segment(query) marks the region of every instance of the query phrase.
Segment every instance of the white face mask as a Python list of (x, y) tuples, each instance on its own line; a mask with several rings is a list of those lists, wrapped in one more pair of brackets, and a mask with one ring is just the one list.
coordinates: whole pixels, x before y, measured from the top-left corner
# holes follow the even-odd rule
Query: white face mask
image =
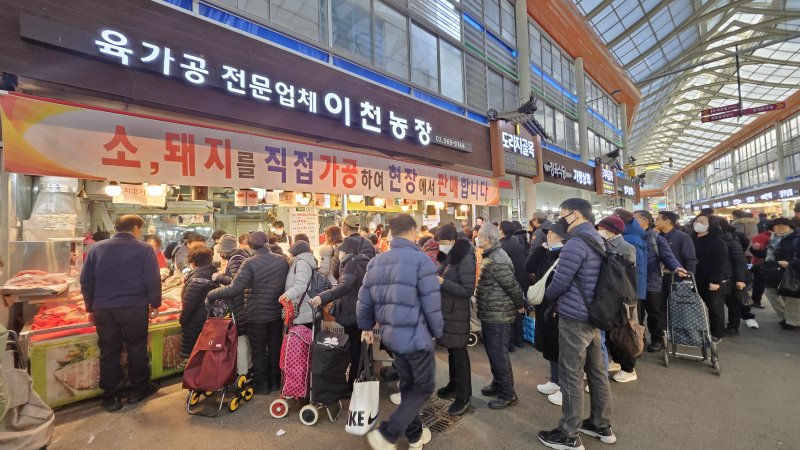
[(275, 234), (279, 236), (282, 236), (284, 234), (284, 230), (282, 229), (278, 230), (275, 230)]
[(476, 247), (481, 248), (481, 239), (479, 237), (475, 237), (474, 242)]
[(612, 239), (612, 238), (616, 235), (606, 230), (601, 228), (601, 229), (598, 230), (598, 232), (603, 239), (608, 240)]
[(693, 227), (694, 231), (698, 233), (703, 233), (708, 231), (710, 225), (696, 222), (693, 225)]
[(442, 253), (447, 254), (452, 250), (453, 246), (452, 244), (440, 244), (439, 249)]

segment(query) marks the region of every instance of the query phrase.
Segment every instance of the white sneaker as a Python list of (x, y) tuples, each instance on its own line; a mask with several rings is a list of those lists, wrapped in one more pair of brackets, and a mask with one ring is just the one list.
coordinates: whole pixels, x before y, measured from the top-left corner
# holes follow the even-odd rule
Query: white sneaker
[(617, 372), (621, 370), (621, 366), (619, 363), (611, 362), (609, 364), (609, 372)]
[(392, 403), (396, 405), (400, 405), (401, 403), (401, 393), (398, 392), (390, 395), (389, 398)]
[(585, 387), (585, 391), (586, 393), (590, 393), (590, 389), (588, 383)]
[(621, 383), (625, 383), (638, 380), (638, 377), (636, 371), (630, 372), (626, 372), (622, 370), (616, 373), (613, 377), (614, 381)]
[(390, 442), (382, 435), (377, 428), (366, 435), (368, 443), (371, 449), (376, 450), (395, 450), (397, 445)]
[(432, 439), (432, 435), (430, 429), (424, 426), (422, 430), (422, 434), (420, 440), (415, 443), (409, 443), (409, 449), (421, 449), (424, 445), (429, 443)]
[(759, 326), (758, 322), (754, 319), (747, 319), (746, 318), (745, 323), (748, 328), (753, 328), (757, 329), (760, 327)]
[(537, 386), (537, 390), (541, 393), (547, 395), (551, 395), (559, 391), (560, 391), (560, 386), (550, 381), (546, 382), (548, 383), (542, 384)]
[(548, 396), (548, 400), (553, 404), (558, 406), (562, 406), (563, 400), (562, 393), (559, 389), (559, 391), (555, 393)]

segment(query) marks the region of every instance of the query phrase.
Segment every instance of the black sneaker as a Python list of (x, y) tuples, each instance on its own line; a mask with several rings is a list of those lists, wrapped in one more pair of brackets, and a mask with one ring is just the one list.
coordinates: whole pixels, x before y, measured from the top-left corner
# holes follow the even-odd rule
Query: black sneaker
[(452, 385), (448, 384), (448, 385), (444, 387), (437, 390), (437, 396), (441, 399), (451, 399), (455, 397), (455, 389)]
[(452, 416), (459, 416), (467, 412), (467, 411), (471, 405), (470, 399), (462, 400), (456, 399), (451, 405), (448, 410), (448, 414)]
[(559, 450), (585, 450), (579, 435), (573, 438), (568, 437), (559, 427), (551, 431), (543, 431), (538, 433), (539, 441), (547, 447)]
[(647, 351), (651, 353), (655, 353), (659, 352), (663, 350), (663, 343), (659, 340), (655, 340), (647, 347)]
[(496, 398), (488, 403), (489, 408), (496, 410), (504, 409), (517, 403), (518, 402), (518, 398), (515, 394), (511, 399), (507, 400), (499, 398)]
[(485, 386), (481, 388), (481, 391), (482, 395), (490, 397), (497, 396), (499, 393), (499, 386), (495, 384), (490, 384), (492, 385)]
[(269, 385), (265, 383), (257, 383), (254, 388), (254, 393), (257, 395), (268, 395), (272, 392)]
[(151, 382), (144, 387), (132, 392), (129, 396), (127, 402), (130, 404), (134, 404), (139, 403), (154, 394), (160, 389), (160, 384)]
[(764, 307), (761, 303), (754, 303), (752, 306), (759, 309), (765, 309), (765, 305)]
[(102, 402), (102, 406), (109, 412), (114, 412), (119, 410), (124, 406), (119, 395), (103, 398)]
[(602, 442), (608, 444), (614, 444), (617, 440), (615, 436), (612, 431), (610, 426), (603, 428), (598, 428), (593, 425), (589, 419), (585, 419), (579, 429), (579, 432), (599, 439)]
[(736, 328), (728, 328), (726, 331), (726, 336), (731, 337), (739, 336), (740, 334), (739, 330)]

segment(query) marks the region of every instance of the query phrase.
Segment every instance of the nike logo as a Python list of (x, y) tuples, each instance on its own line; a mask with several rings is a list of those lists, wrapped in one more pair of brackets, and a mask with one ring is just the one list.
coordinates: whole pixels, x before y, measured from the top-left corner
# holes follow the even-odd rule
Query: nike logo
[(371, 427), (378, 417), (379, 413), (377, 411), (375, 415), (376, 416), (370, 416), (368, 419), (368, 426), (370, 426)]

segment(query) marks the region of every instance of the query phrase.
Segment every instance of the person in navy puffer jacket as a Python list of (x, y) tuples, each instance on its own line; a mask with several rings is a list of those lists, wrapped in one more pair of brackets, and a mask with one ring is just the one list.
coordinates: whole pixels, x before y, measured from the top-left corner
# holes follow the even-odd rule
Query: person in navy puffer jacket
[(443, 318), (441, 310), (440, 285), (434, 264), (421, 250), (414, 241), (417, 233), (417, 224), (410, 215), (401, 215), (389, 221), (393, 238), (388, 252), (376, 256), (368, 265), (359, 294), (357, 313), (358, 325), (362, 331), (362, 339), (371, 344), (373, 339), (372, 330), (376, 323), (380, 325), (381, 342), (393, 353), (399, 377), (402, 402), (395, 412), (375, 430), (367, 434), (368, 444), (373, 448), (394, 448), (394, 444), (403, 434), (407, 437), (411, 448), (420, 448), (432, 439), (430, 430), (423, 427), (419, 413), (435, 389), (435, 345), (433, 339), (443, 335)]
[[(599, 330), (590, 323), (586, 303), (591, 302), (594, 297), (604, 258), (585, 242), (584, 238), (592, 239), (600, 246), (604, 245), (602, 239), (592, 224), (592, 206), (588, 201), (578, 198), (570, 198), (560, 204), (560, 218), (558, 223), (568, 231), (570, 237), (561, 251), (555, 273), (545, 292), (545, 302), (556, 302), (559, 319), (559, 382), (562, 394), (562, 416), (558, 428), (538, 433), (539, 441), (551, 448), (582, 448), (581, 439), (577, 432), (599, 438), (605, 443), (613, 443), (617, 440), (611, 429), (611, 398), (609, 382), (602, 354), (602, 345)], [(585, 370), (591, 394), (591, 416), (582, 422), (583, 412), (584, 388), (582, 377)]]
[(637, 294), (639, 299), (643, 301), (647, 299), (648, 271), (648, 255), (647, 236), (645, 231), (635, 219), (633, 213), (623, 209), (616, 209), (613, 214), (622, 219), (625, 224), (625, 228), (623, 232), (623, 237), (625, 241), (634, 246), (636, 250), (637, 288)]

